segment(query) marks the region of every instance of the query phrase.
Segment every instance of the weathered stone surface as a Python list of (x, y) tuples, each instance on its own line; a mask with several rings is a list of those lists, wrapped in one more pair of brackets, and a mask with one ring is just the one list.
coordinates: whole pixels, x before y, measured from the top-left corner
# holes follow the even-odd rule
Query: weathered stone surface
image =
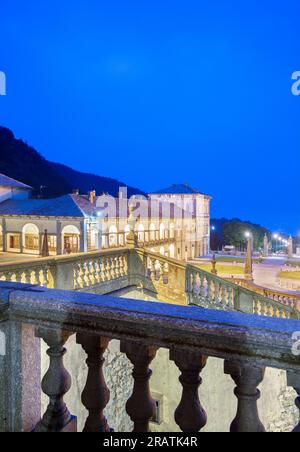
[[(168, 304), (129, 300), (81, 293), (40, 290), (12, 291), (10, 295), (10, 306), (4, 313), (11, 318), (47, 327), (63, 327), (72, 332), (92, 332), (101, 335), (105, 332), (112, 338), (128, 338), (135, 340), (142, 337), (145, 343), (163, 347), (175, 346), (184, 350), (202, 350), (205, 354), (219, 358), (234, 359), (241, 356), (248, 361), (264, 365), (297, 370), (300, 364), (300, 358), (291, 354), (292, 332), (300, 330), (299, 321), (273, 319), (235, 313), (176, 306)], [(107, 351), (106, 380), (111, 390), (111, 401), (106, 412), (110, 425), (118, 431), (130, 431), (131, 427), (124, 409), (125, 403), (132, 390), (132, 381), (130, 377), (130, 366), (126, 358), (116, 349)], [(201, 399), (208, 412), (208, 420), (207, 429), (214, 430), (220, 417), (217, 401), (221, 401), (224, 388), (231, 388), (228, 402), (228, 417), (221, 420), (225, 431), (234, 417), (235, 403), (230, 383), (225, 383), (221, 372), (216, 377), (216, 368), (210, 369), (210, 360), (203, 372), (204, 383), (201, 389)], [(87, 415), (84, 411), (80, 402), (80, 396), (86, 381), (85, 355), (71, 338), (66, 345), (68, 352), (65, 363), (73, 378), (73, 387), (66, 399), (72, 413), (79, 416), (79, 424), (83, 427)], [(178, 378), (171, 365), (169, 373), (167, 363), (162, 373), (162, 363), (156, 360), (163, 357), (164, 349), (153, 362), (153, 373), (152, 389), (158, 394), (162, 394), (162, 399), (167, 406), (163, 411), (168, 421), (164, 420), (161, 428), (176, 431), (171, 422), (174, 411), (179, 402), (181, 389), (172, 384), (172, 395), (166, 386), (172, 381), (171, 374)], [(258, 406), (265, 411), (267, 403), (275, 405), (279, 387), (275, 387), (266, 375), (266, 386), (262, 385), (262, 405)], [(269, 411), (267, 420), (261, 412), (263, 422), (269, 429), (272, 418), (276, 428), (281, 421), (277, 404), (276, 409)], [(216, 424), (210, 424), (210, 418), (216, 419)], [(206, 378), (209, 382), (209, 387), (205, 386)], [(218, 388), (215, 395), (212, 387)], [(276, 381), (276, 373), (271, 377)], [(270, 395), (265, 399), (264, 392)], [(220, 359), (212, 361), (223, 363)]]

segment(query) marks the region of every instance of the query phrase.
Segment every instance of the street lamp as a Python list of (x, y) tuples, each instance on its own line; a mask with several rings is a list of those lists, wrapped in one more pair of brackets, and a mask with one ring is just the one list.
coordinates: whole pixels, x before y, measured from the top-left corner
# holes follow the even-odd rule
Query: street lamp
[(278, 245), (279, 236), (276, 232), (274, 235), (273, 233), (273, 237), (275, 240), (275, 252), (277, 251)]

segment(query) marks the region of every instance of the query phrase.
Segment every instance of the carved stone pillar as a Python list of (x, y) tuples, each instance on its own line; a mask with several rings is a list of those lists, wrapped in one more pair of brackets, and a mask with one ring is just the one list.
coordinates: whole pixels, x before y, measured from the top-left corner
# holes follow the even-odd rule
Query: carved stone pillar
[(87, 226), (85, 220), (82, 220), (80, 223), (80, 252), (87, 252)]
[(63, 253), (62, 235), (62, 222), (58, 220), (56, 224), (56, 248), (57, 246), (56, 253), (58, 255), (62, 255)]
[(155, 357), (157, 349), (137, 342), (125, 341), (121, 343), (121, 352), (125, 353), (134, 366), (133, 372), (134, 386), (132, 395), (127, 402), (126, 406), (126, 410), (131, 419), (134, 423), (134, 428), (133, 432), (149, 432), (149, 421), (155, 414), (156, 405), (151, 396), (149, 382), (152, 372), (149, 368), (150, 363)]
[(200, 374), (207, 362), (207, 358), (200, 353), (194, 352), (180, 351), (170, 350), (170, 359), (175, 362), (181, 373), (179, 380), (183, 388), (181, 401), (175, 412), (175, 420), (183, 432), (199, 432), (206, 424), (207, 420), (207, 416), (205, 411), (201, 405), (199, 398), (198, 389), (202, 382)]
[(44, 340), (49, 347), (47, 353), (50, 358), (50, 363), (49, 368), (42, 381), (42, 390), (49, 398), (49, 405), (42, 419), (37, 425), (34, 431), (37, 432), (76, 432), (77, 428), (77, 422), (75, 417), (71, 415), (64, 401), (64, 396), (69, 390), (71, 386), (71, 378), (63, 363), (63, 357), (66, 352), (64, 345), (71, 334), (61, 330), (38, 329), (36, 335)]
[(105, 381), (103, 373), (103, 365), (105, 361), (103, 355), (108, 347), (109, 339), (100, 337), (83, 334), (77, 334), (77, 343), (81, 344), (88, 357), (86, 362), (88, 367), (88, 373), (86, 385), (82, 394), (82, 402), (89, 413), (83, 432), (109, 432), (110, 430), (106, 419), (103, 412), (109, 401), (110, 397), (110, 393)]
[[(300, 371), (298, 372), (287, 371), (287, 386), (291, 387), (295, 390), (297, 394), (297, 398), (295, 399), (295, 403), (296, 407), (300, 410)], [(300, 433), (300, 420), (299, 422), (292, 432), (296, 433)]]
[(230, 429), (231, 432), (265, 432), (265, 429), (259, 418), (257, 402), (260, 397), (260, 392), (257, 388), (258, 386), (263, 380), (265, 372), (265, 368), (257, 366), (251, 363), (247, 363), (243, 364), (235, 362), (225, 361), (224, 370), (225, 374), (230, 374), (237, 386), (234, 392), (238, 400), (238, 405), (236, 417), (232, 423)]

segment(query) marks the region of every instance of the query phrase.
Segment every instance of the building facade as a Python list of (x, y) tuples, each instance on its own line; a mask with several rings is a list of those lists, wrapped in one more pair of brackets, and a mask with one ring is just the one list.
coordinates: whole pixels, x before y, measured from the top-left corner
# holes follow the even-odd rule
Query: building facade
[(148, 195), (150, 199), (156, 199), (164, 202), (173, 203), (180, 208), (186, 213), (187, 217), (192, 219), (193, 223), (193, 231), (190, 240), (192, 244), (192, 253), (193, 257), (205, 256), (209, 254), (210, 248), (210, 208), (211, 196), (202, 193), (198, 190), (191, 187), (187, 184), (180, 184), (171, 186)]
[(134, 229), (137, 246), (144, 247), (155, 253), (182, 260), (191, 259), (209, 253), (209, 197), (187, 186), (172, 186), (172, 192), (150, 194), (148, 198), (137, 196), (128, 200), (122, 193), (116, 198), (106, 195), (99, 196), (93, 191), (86, 195), (72, 194), (53, 199), (31, 199), (31, 187), (0, 174), (0, 251), (33, 255), (41, 255), (45, 237), (47, 237), (49, 254), (56, 255), (92, 251), (103, 248), (116, 248), (126, 246), (128, 233)]

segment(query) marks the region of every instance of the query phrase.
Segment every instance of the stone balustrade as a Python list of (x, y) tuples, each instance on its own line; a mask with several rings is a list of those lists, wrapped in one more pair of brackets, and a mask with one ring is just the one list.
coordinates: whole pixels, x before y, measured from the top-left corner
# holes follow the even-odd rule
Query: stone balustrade
[(295, 311), (300, 311), (300, 295), (296, 293), (290, 292), (279, 291), (267, 288), (262, 287), (244, 279), (234, 279), (234, 283), (242, 287), (247, 288), (253, 292), (268, 298)]
[[(147, 230), (137, 233), (137, 241), (139, 248), (150, 248), (170, 244), (175, 244), (176, 240), (175, 232), (171, 234), (169, 231), (165, 230), (162, 234), (160, 230)], [(127, 247), (127, 240), (128, 232), (120, 232), (116, 233), (102, 233), (103, 245), (103, 249), (111, 249), (123, 247)]]
[(243, 280), (230, 281), (219, 277), (190, 264), (147, 251), (141, 248), (118, 248), (114, 249), (98, 251), (73, 255), (38, 259), (27, 262), (0, 265), (0, 281), (15, 282), (40, 285), (44, 287), (106, 294), (131, 287), (135, 287), (146, 290), (160, 301), (185, 305), (188, 304), (208, 308), (240, 311), (245, 313), (286, 318), (300, 318), (299, 297), (288, 294), (281, 294), (261, 288)]
[[(73, 385), (70, 376), (64, 364), (64, 357), (68, 350), (68, 339), (74, 335), (86, 354), (88, 373), (81, 400), (87, 411), (84, 432), (107, 432), (115, 426), (108, 423), (104, 412), (111, 395), (103, 374), (104, 353), (112, 339), (121, 340), (121, 351), (133, 365), (133, 390), (124, 409), (133, 421), (133, 432), (149, 432), (149, 422), (155, 411), (155, 404), (150, 391), (151, 363), (160, 347), (169, 350), (169, 357), (176, 365), (181, 375), (182, 394), (174, 414), (177, 425), (184, 432), (198, 432), (206, 425), (207, 416), (201, 402), (198, 389), (202, 382), (201, 373), (210, 357), (225, 360), (224, 372), (232, 377), (236, 385), (237, 411), (230, 428), (231, 432), (264, 432), (257, 405), (260, 394), (258, 387), (263, 380), (266, 366), (287, 371), (287, 384), (296, 390), (296, 407), (300, 407), (300, 358), (295, 351), (294, 333), (300, 330), (300, 321), (274, 318), (267, 318), (228, 311), (141, 301), (49, 289), (30, 285), (2, 282), (0, 286), (0, 328), (5, 350), (0, 357), (0, 399), (0, 431), (17, 431), (56, 432), (77, 430), (76, 413), (71, 414), (63, 398)], [(39, 355), (41, 338), (48, 346), (49, 368), (40, 384)], [(45, 413), (40, 418), (40, 403), (41, 391), (48, 396), (49, 403)], [(300, 431), (299, 423), (293, 431)], [(82, 366), (78, 361), (78, 373)]]

